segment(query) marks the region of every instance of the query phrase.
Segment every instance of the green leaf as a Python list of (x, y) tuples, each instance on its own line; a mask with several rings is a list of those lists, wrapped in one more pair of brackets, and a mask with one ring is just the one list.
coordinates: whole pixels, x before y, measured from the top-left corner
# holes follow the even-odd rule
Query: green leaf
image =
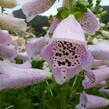
[(83, 15), (83, 13), (78, 11), (73, 13), (75, 14), (74, 15), (77, 20), (80, 20)]
[(69, 16), (69, 14), (68, 10), (63, 10), (61, 14), (61, 16), (63, 19)]
[(89, 5), (88, 1), (82, 0), (78, 0), (78, 2), (80, 5), (87, 6)]

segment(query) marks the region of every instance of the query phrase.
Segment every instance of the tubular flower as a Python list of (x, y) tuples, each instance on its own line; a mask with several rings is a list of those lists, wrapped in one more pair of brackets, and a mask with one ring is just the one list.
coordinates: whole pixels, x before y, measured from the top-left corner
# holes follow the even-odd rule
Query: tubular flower
[(75, 19), (72, 15), (62, 21), (60, 23), (55, 30), (52, 38), (46, 46), (42, 49), (41, 54), (42, 58), (46, 60), (49, 63), (56, 80), (57, 83), (62, 84), (67, 81), (73, 77), (83, 68), (89, 67), (92, 62), (92, 58), (89, 52), (88, 52), (85, 40), (85, 37), (82, 30), (80, 25)]
[(12, 42), (12, 39), (10, 35), (7, 30), (0, 30), (0, 44), (8, 44)]
[(81, 25), (85, 33), (93, 35), (94, 33), (95, 35), (95, 33), (100, 27), (100, 23), (97, 19), (95, 15), (91, 12), (92, 11), (88, 9), (88, 10), (83, 17), (81, 21)]
[(92, 67), (92, 68), (96, 69), (101, 67), (104, 66), (109, 66), (109, 61), (107, 60), (94, 60)]
[(12, 8), (16, 7), (17, 3), (17, 1), (15, 0), (0, 0), (0, 6), (4, 8)]
[(109, 89), (105, 87), (104, 87), (100, 89), (99, 88), (99, 92), (109, 95)]
[(31, 21), (35, 16), (42, 13), (46, 11), (54, 4), (55, 0), (31, 0), (29, 1), (22, 6), (22, 10), (25, 15), (26, 15), (27, 19), (27, 21)]
[(0, 57), (7, 59), (12, 59), (16, 57), (17, 57), (17, 52), (13, 45), (4, 45), (0, 44)]
[(104, 107), (108, 105), (109, 105), (109, 100), (105, 98), (97, 96), (91, 95), (84, 93), (83, 92), (80, 96), (80, 104), (76, 106), (76, 109), (94, 109)]
[(2, 90), (10, 88), (14, 88), (18, 87), (31, 85), (37, 83), (41, 82), (42, 81), (46, 80), (52, 77), (52, 74), (49, 72), (43, 70), (37, 69), (33, 69), (27, 66), (31, 66), (27, 64), (20, 65), (20, 66), (16, 64), (12, 63), (7, 60), (4, 60), (4, 61), (0, 63), (0, 90)]
[(109, 41), (107, 40), (101, 40), (103, 41), (99, 41), (96, 45), (91, 45), (90, 44), (89, 49), (95, 59), (104, 60), (109, 60), (109, 49), (108, 44), (109, 46)]
[(10, 30), (8, 31), (14, 32), (21, 33), (26, 31), (27, 25), (24, 20), (24, 19), (17, 18), (6, 14), (0, 14), (0, 28), (3, 29)]
[(109, 79), (109, 67), (105, 67), (107, 68), (95, 69), (97, 70), (91, 70), (87, 71), (85, 76), (85, 80), (83, 80), (83, 84), (84, 88), (90, 88), (95, 86), (103, 81), (107, 81), (105, 80)]
[(10, 43), (12, 43), (12, 39), (9, 33), (7, 32), (9, 31), (4, 30), (0, 30), (0, 57), (7, 59), (12, 59), (16, 57), (17, 56), (17, 52), (13, 45)]
[(33, 59), (37, 57), (40, 53), (42, 48), (48, 43), (48, 39), (45, 35), (45, 37), (37, 38), (32, 38), (27, 45), (26, 48), (29, 59), (33, 58)]

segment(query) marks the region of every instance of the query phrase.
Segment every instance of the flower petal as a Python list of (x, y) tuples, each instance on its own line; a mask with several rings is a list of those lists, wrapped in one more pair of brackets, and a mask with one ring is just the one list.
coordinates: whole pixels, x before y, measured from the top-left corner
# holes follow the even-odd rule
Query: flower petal
[(95, 15), (91, 12), (92, 11), (88, 9), (88, 10), (83, 17), (81, 21), (81, 25), (85, 33), (93, 35), (94, 33), (95, 35), (95, 33), (100, 27), (100, 23), (97, 19)]
[(93, 64), (92, 67), (92, 68), (96, 69), (101, 67), (104, 66), (109, 66), (109, 61), (107, 60), (97, 60), (95, 59)]
[(7, 30), (0, 30), (0, 44), (8, 44), (12, 42), (12, 39), (10, 35)]
[(70, 16), (59, 23), (59, 24), (55, 30), (53, 34), (53, 36), (48, 45), (46, 45), (43, 49), (41, 53), (42, 58), (44, 58), (50, 65), (54, 75), (57, 83), (62, 84), (67, 81), (73, 77), (83, 68), (89, 67), (92, 62), (92, 58), (89, 52), (88, 52), (85, 40), (85, 37), (80, 25), (75, 19), (72, 15)]
[(1, 62), (0, 69), (0, 90), (4, 90), (5, 89), (17, 87), (26, 86), (41, 82), (42, 81), (44, 81), (52, 77), (52, 74), (49, 72), (43, 71), (45, 70), (35, 69), (22, 67), (22, 68), (15, 64), (14, 66), (11, 62), (8, 61), (8, 60), (4, 60), (6, 61)]
[(1, 44), (0, 45), (0, 57), (8, 59), (12, 59), (16, 57), (17, 56), (17, 52), (15, 48), (11, 45), (5, 45), (5, 46)]
[(99, 92), (109, 95), (109, 89), (105, 87), (104, 87), (100, 89)]
[(109, 60), (109, 49), (108, 44), (109, 46), (109, 41), (107, 40), (101, 40), (103, 41), (99, 41), (96, 45), (91, 45), (90, 44), (89, 49), (95, 59), (102, 60)]
[(27, 18), (27, 22), (31, 21), (35, 16), (42, 13), (46, 11), (54, 4), (55, 0), (31, 0), (29, 1), (22, 6), (22, 10), (24, 14), (25, 14)]
[[(84, 88), (90, 88), (95, 86), (103, 81), (107, 80), (108, 78), (109, 80), (109, 67), (105, 67), (107, 68), (95, 69), (97, 70), (91, 70), (87, 71), (85, 78), (85, 80), (83, 80), (83, 84)], [(103, 74), (103, 72), (104, 72), (104, 73)]]
[(105, 98), (97, 96), (91, 95), (84, 93), (83, 92), (80, 96), (80, 104), (76, 106), (76, 109), (88, 109), (99, 108), (104, 107), (108, 105), (109, 105), (109, 100)]
[(33, 59), (37, 57), (40, 53), (42, 48), (48, 43), (48, 39), (45, 35), (45, 37), (37, 38), (32, 38), (27, 45), (27, 47), (26, 48), (29, 59), (33, 58)]
[(0, 28), (3, 29), (10, 30), (8, 31), (15, 32), (20, 32), (18, 33), (25, 32), (26, 31), (27, 25), (24, 20), (24, 19), (17, 18), (9, 15), (7, 14), (0, 14)]

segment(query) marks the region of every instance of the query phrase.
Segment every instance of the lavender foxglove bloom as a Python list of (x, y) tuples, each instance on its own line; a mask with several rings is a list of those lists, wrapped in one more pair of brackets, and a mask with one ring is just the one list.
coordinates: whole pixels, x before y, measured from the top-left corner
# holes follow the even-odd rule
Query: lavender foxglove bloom
[(75, 20), (74, 16), (70, 15), (72, 16), (70, 16), (62, 21), (60, 23), (55, 30), (53, 34), (53, 36), (51, 40), (50, 40), (48, 45), (47, 45), (42, 49), (41, 54), (42, 58), (46, 60), (49, 64), (55, 77), (57, 83), (62, 84), (67, 81), (73, 77), (83, 68), (89, 67), (90, 66), (92, 62), (92, 58), (90, 54), (87, 49), (85, 38), (83, 31), (79, 23)]
[(82, 93), (80, 96), (80, 102), (76, 107), (76, 109), (92, 109), (101, 108), (106, 106), (109, 105), (109, 100), (105, 98), (93, 95), (85, 94), (87, 93)]
[(107, 81), (103, 81), (97, 84), (96, 85), (95, 87), (98, 88), (96, 87), (100, 88), (106, 86)]
[(12, 39), (10, 35), (7, 30), (0, 30), (0, 44), (8, 44), (12, 42)]
[(83, 80), (83, 84), (84, 88), (91, 88), (95, 86), (103, 81), (107, 81), (105, 80), (109, 79), (109, 67), (105, 67), (107, 68), (103, 68), (94, 70), (90, 70), (86, 72), (85, 79)]
[(0, 14), (0, 28), (3, 29), (10, 30), (8, 31), (14, 32), (21, 33), (26, 31), (27, 25), (24, 20), (24, 19), (17, 18), (7, 14)]
[(95, 59), (93, 63), (92, 68), (96, 69), (101, 67), (102, 66), (109, 66), (109, 61), (107, 60), (97, 60)]
[(53, 75), (49, 72), (43, 70), (37, 69), (35, 69), (29, 68), (24, 65), (23, 66), (25, 67), (19, 67), (19, 65), (12, 65), (14, 64), (8, 61), (9, 60), (4, 60), (4, 61), (0, 63), (0, 90), (8, 89), (11, 88), (15, 88), (19, 87), (26, 86), (41, 82), (51, 78), (52, 76)]
[(39, 14), (40, 14), (46, 11), (54, 4), (55, 0), (30, 0), (22, 6), (22, 10), (25, 15), (26, 15), (27, 19), (28, 22), (32, 20), (33, 18)]
[(29, 42), (26, 47), (28, 58), (29, 56), (29, 59), (33, 58), (34, 60), (40, 53), (42, 48), (47, 44), (49, 39), (48, 38), (47, 36), (43, 36), (45, 37), (37, 38), (32, 38)]
[(91, 12), (92, 11), (88, 9), (88, 10), (83, 17), (81, 21), (81, 25), (85, 33), (93, 35), (94, 33), (95, 35), (95, 33), (100, 27), (100, 23), (97, 19), (95, 15)]
[(99, 92), (109, 95), (109, 88), (104, 87), (100, 89), (99, 88)]
[(17, 5), (17, 1), (15, 0), (0, 0), (0, 6), (4, 8), (13, 8)]
[(17, 52), (13, 45), (6, 45), (0, 44), (0, 57), (7, 59), (15, 59), (13, 58), (17, 57)]
[(109, 49), (108, 44), (109, 46), (109, 41), (107, 40), (101, 40), (103, 41), (99, 41), (96, 45), (91, 45), (90, 44), (89, 49), (95, 59), (102, 60), (109, 60)]

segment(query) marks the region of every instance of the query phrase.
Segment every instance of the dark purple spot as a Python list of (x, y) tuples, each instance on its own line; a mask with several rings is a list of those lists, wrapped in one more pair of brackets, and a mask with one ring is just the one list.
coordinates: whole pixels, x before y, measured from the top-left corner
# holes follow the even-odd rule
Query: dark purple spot
[(60, 54), (56, 53), (56, 57), (57, 56)]
[(73, 47), (72, 50), (75, 50), (76, 48), (77, 47)]
[(76, 54), (75, 58), (78, 58)]
[(75, 55), (75, 51), (72, 51), (72, 55)]
[(65, 65), (65, 62), (64, 61), (60, 64)]
[(64, 75), (64, 80), (66, 78)]
[(68, 62), (68, 66), (71, 66), (71, 62)]
[(64, 61), (69, 62), (69, 60), (67, 59)]
[(58, 65), (61, 66), (61, 62), (59, 61), (58, 60)]

